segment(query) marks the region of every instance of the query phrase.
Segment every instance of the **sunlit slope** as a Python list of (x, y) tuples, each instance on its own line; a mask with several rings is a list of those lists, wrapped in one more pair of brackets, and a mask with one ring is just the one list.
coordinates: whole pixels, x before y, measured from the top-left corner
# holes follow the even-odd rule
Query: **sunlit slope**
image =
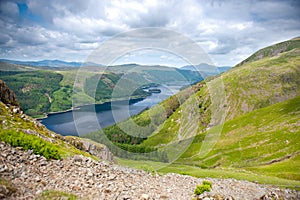
[(208, 154), (202, 157), (199, 154), (203, 141), (206, 136), (206, 132), (195, 137), (194, 141), (187, 151), (176, 162), (191, 165), (195, 165), (204, 168), (218, 168), (223, 167), (242, 168), (264, 174), (290, 179), (300, 180), (300, 97), (295, 98), (263, 108), (251, 112), (226, 122), (224, 125), (222, 133), (216, 144)]
[(273, 57), (268, 57), (236, 67), (227, 73), (224, 73), (222, 77), (225, 85), (228, 109), (228, 114), (227, 119), (232, 119), (237, 116), (251, 111), (260, 108), (295, 97), (300, 95), (300, 44), (298, 47), (287, 52), (281, 53)]
[(238, 66), (246, 63), (251, 62), (262, 59), (262, 58), (269, 57), (277, 56), (280, 53), (289, 51), (299, 47), (300, 43), (300, 37), (296, 37), (296, 38), (286, 41), (278, 43), (274, 45), (269, 46), (262, 49), (261, 49), (250, 56), (239, 64), (238, 65)]
[[(214, 80), (220, 80), (224, 85), (226, 102), (224, 106), (227, 112), (226, 121), (238, 117), (255, 110), (280, 102), (293, 98), (300, 95), (300, 47), (298, 41), (292, 50), (278, 54), (272, 57), (266, 57), (259, 60), (235, 67), (232, 69), (215, 78)], [(166, 120), (164, 124), (157, 129), (151, 137), (144, 141), (144, 145), (157, 146), (165, 145), (178, 139), (178, 134), (184, 124), (185, 117), (182, 113), (188, 108), (192, 106), (196, 109), (198, 113), (188, 119), (198, 125), (197, 134), (204, 133), (206, 129), (214, 125), (211, 122), (211, 100), (215, 97), (210, 95), (210, 91), (205, 84), (199, 91), (183, 104)], [(195, 135), (188, 133), (181, 133), (184, 135)], [(197, 104), (196, 106), (190, 104)]]

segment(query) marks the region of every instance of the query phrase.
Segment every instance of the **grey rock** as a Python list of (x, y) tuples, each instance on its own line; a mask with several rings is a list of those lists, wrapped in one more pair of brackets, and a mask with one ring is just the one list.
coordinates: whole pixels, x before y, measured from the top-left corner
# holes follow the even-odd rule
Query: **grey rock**
[[(6, 179), (14, 183), (18, 189), (17, 193), (10, 197), (4, 196), (7, 190), (1, 189), (5, 192), (0, 193), (0, 198), (11, 199), (36, 199), (40, 193), (46, 190), (57, 190), (72, 193), (80, 199), (178, 199), (183, 200), (188, 199), (192, 199), (194, 190), (197, 185), (202, 183), (203, 179), (177, 174), (157, 175), (153, 176), (143, 171), (120, 166), (104, 161), (95, 161), (80, 155), (60, 160), (47, 160), (43, 157), (14, 148), (4, 143), (0, 143), (0, 151), (2, 162), (0, 162), (0, 169), (6, 169), (0, 174), (0, 178)], [(247, 181), (243, 181), (231, 179), (219, 179), (205, 178), (214, 184), (211, 192), (202, 195), (195, 198), (202, 199), (264, 199), (269, 199), (277, 196), (283, 199), (299, 199), (300, 193), (294, 190), (286, 190), (258, 184)], [(27, 158), (27, 162), (19, 162), (22, 157)], [(2, 156), (5, 153), (6, 157)]]

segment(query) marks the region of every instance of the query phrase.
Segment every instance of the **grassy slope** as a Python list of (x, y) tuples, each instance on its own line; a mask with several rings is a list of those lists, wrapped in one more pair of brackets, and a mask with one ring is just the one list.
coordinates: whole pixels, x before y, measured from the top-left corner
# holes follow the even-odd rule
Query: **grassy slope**
[[(60, 89), (54, 92), (53, 95), (53, 102), (51, 103), (51, 107), (50, 112), (55, 112), (70, 109), (72, 106), (72, 98), (76, 101), (81, 102), (84, 104), (90, 104), (95, 102), (95, 100), (84, 92), (84, 91), (78, 89), (76, 93), (73, 93), (73, 87), (77, 72), (77, 69), (67, 69), (69, 70), (55, 71), (58, 73), (63, 75), (63, 79), (62, 80), (59, 84), (60, 84)], [(81, 75), (83, 75), (86, 77), (90, 77), (94, 74), (93, 73), (85, 72)]]
[[(294, 40), (266, 48), (263, 52), (271, 51), (275, 52), (280, 47), (276, 54), (270, 53), (260, 54), (259, 59), (251, 59), (219, 76), (215, 79), (223, 79), (226, 95), (228, 113), (222, 134), (213, 149), (204, 157), (198, 156), (210, 119), (210, 111), (209, 92), (205, 86), (183, 104), (160, 126), (154, 132), (151, 137), (143, 141), (142, 145), (162, 148), (178, 139), (183, 126), (184, 117), (182, 113), (193, 103), (197, 103), (196, 109), (200, 114), (200, 118), (192, 119), (198, 126), (195, 140), (185, 153), (173, 164), (162, 171), (167, 171), (189, 173), (196, 176), (207, 170), (215, 176), (221, 176), (223, 170), (230, 178), (239, 176), (236, 172), (241, 170), (247, 174), (241, 175), (242, 179), (257, 180), (264, 183), (271, 183), (281, 185), (299, 185), (299, 168), (300, 164), (299, 153), (300, 149), (299, 140), (299, 122), (300, 114), (299, 110), (300, 80), (300, 45), (299, 40)], [(140, 166), (139, 161), (123, 161), (127, 165)], [(143, 113), (135, 119), (143, 120)], [(249, 173), (254, 175), (248, 177)], [(290, 180), (297, 180), (296, 183)], [(283, 46), (288, 46), (284, 50)], [(272, 178), (262, 178), (267, 176)]]
[(244, 114), (253, 110), (277, 103), (294, 97), (300, 95), (300, 44), (298, 48), (285, 52), (273, 57), (268, 57), (234, 68), (227, 73), (224, 73), (222, 77), (223, 79), (226, 91), (228, 110), (228, 114), (227, 119), (232, 119), (237, 116)]
[(164, 173), (171, 172), (183, 174), (187, 174), (198, 177), (233, 178), (259, 182), (260, 183), (278, 185), (278, 186), (295, 188), (300, 185), (299, 169), (300, 163), (300, 132), (299, 128), (300, 124), (300, 96), (296, 98), (253, 111), (242, 116), (236, 118), (225, 123), (221, 136), (211, 152), (204, 157), (199, 156), (200, 151), (204, 137), (206, 133), (196, 136), (192, 144), (180, 158), (170, 165), (164, 163), (148, 161), (135, 161), (122, 159), (118, 158), (118, 162), (123, 165), (149, 170), (157, 170)]
[(204, 168), (213, 168), (224, 167), (244, 169), (259, 173), (266, 175), (270, 175), (288, 179), (300, 180), (299, 172), (300, 160), (300, 123), (299, 119), (300, 113), (300, 96), (296, 98), (253, 111), (242, 116), (236, 118), (225, 123), (223, 129), (222, 133), (212, 151), (203, 157), (199, 156), (200, 151), (203, 139), (198, 139), (201, 135), (197, 136), (192, 144), (186, 152), (175, 162), (179, 163), (198, 166)]
[(142, 161), (129, 160), (120, 158), (116, 158), (119, 165), (127, 166), (135, 168), (144, 170), (150, 172), (156, 172), (165, 174), (166, 173), (174, 173), (186, 175), (190, 175), (195, 177), (204, 178), (232, 178), (240, 180), (246, 180), (263, 184), (267, 184), (279, 186), (284, 188), (289, 187), (287, 188), (299, 189), (300, 181), (291, 180), (280, 178), (274, 176), (270, 176), (259, 174), (254, 173), (250, 171), (247, 171), (243, 169), (231, 168), (205, 169), (196, 166), (188, 165), (177, 163), (171, 163), (169, 166), (165, 163), (149, 161), (145, 161), (141, 162)]
[[(130, 119), (119, 123), (118, 125), (114, 125), (104, 128), (103, 131), (99, 131), (90, 133), (83, 136), (96, 141), (100, 143), (105, 143), (105, 138), (102, 133), (104, 132), (110, 141), (118, 143), (129, 144), (140, 144), (145, 138), (153, 133), (158, 127), (163, 126), (166, 119), (170, 116), (177, 110), (181, 103), (185, 102), (190, 96), (204, 86), (200, 83), (181, 91), (177, 94), (166, 99), (162, 102), (151, 109), (147, 110), (140, 114), (131, 118), (135, 123), (131, 123)], [(151, 145), (143, 144), (137, 150), (138, 153), (144, 147), (148, 147)], [(112, 153), (118, 154), (118, 152), (114, 152)], [(134, 126), (136, 124), (139, 126)]]
[[(21, 137), (19, 138), (11, 138), (13, 139), (20, 140), (24, 139), (24, 132), (28, 140), (26, 146), (37, 146), (34, 144), (29, 144), (30, 142), (34, 143), (36, 142), (37, 134), (41, 136), (40, 138), (48, 138), (54, 142), (52, 143), (47, 141), (43, 142), (50, 148), (58, 149), (58, 153), (62, 158), (77, 154), (80, 154), (91, 157), (88, 153), (79, 150), (72, 145), (67, 142), (63, 137), (50, 131), (43, 126), (38, 125), (33, 119), (27, 116), (25, 117), (17, 113), (13, 113), (11, 108), (9, 108), (0, 101), (0, 134), (3, 141), (6, 141), (11, 133), (15, 137), (18, 133), (22, 132)], [(28, 134), (28, 132), (31, 133), (32, 134)]]
[[(300, 46), (297, 46), (298, 48), (280, 54), (274, 57), (267, 57), (232, 69), (216, 78), (218, 79), (222, 79), (225, 86), (227, 114), (226, 120), (229, 120), (257, 109), (265, 107), (300, 95)], [(180, 127), (184, 124), (180, 121), (185, 117), (179, 113), (183, 112), (192, 105), (188, 104), (198, 103), (198, 110), (199, 114), (197, 119), (191, 118), (198, 126), (197, 130), (198, 134), (204, 132), (208, 126), (211, 118), (211, 109), (210, 94), (208, 89), (205, 85), (201, 90), (196, 93), (196, 97), (192, 97), (189, 102), (181, 105), (176, 112), (172, 115), (164, 122), (164, 126), (160, 126), (155, 132), (155, 134), (143, 142), (147, 145), (154, 146), (160, 145), (161, 143), (166, 144), (173, 141), (177, 138), (180, 131)]]
[(280, 53), (292, 50), (292, 49), (299, 48), (300, 42), (300, 38), (298, 37), (291, 40), (282, 42), (274, 45), (269, 46), (260, 50), (256, 52), (246, 59), (239, 64), (237, 65), (239, 66), (249, 62), (253, 62), (254, 61), (259, 60), (266, 57), (272, 57), (277, 55)]
[(19, 65), (15, 64), (11, 64), (3, 62), (0, 62), (0, 67), (1, 71), (27, 71), (34, 70), (34, 67)]

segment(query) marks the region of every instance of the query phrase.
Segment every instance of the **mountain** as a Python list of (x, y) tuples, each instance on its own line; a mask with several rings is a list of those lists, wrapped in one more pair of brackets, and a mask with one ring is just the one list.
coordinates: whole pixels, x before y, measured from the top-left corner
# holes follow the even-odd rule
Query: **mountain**
[(103, 66), (103, 65), (90, 62), (85, 63), (81, 62), (69, 62), (58, 60), (51, 60), (33, 61), (20, 61), (4, 59), (0, 59), (0, 63), (1, 62), (12, 64), (28, 66), (41, 67), (80, 67), (84, 65), (85, 66)]
[[(67, 110), (72, 108), (72, 100), (77, 103), (75, 106), (97, 103), (101, 103), (109, 101), (120, 100), (128, 98), (131, 88), (137, 89), (129, 98), (145, 98), (148, 94), (141, 88), (150, 83), (167, 84), (177, 82), (187, 85), (197, 82), (203, 79), (199, 73), (192, 71), (173, 68), (162, 66), (153, 66), (130, 64), (104, 67), (94, 66), (70, 67), (50, 67), (46, 66), (42, 67), (34, 66), (30, 66), (0, 62), (0, 79), (4, 80), (8, 85), (17, 95), (22, 108), (26, 114), (36, 117), (43, 117), (45, 113), (62, 111)], [(80, 83), (80, 87), (74, 87), (75, 80)], [(115, 94), (114, 98), (112, 98), (112, 92), (118, 90)]]
[[(112, 148), (112, 152), (121, 157), (128, 159), (145, 159), (164, 162), (168, 161), (174, 163), (161, 170), (206, 177), (208, 173), (215, 176), (241, 177), (245, 179), (284, 186), (294, 187), (300, 184), (300, 179), (297, 168), (300, 164), (300, 144), (299, 114), (300, 78), (300, 46), (299, 39), (294, 39), (268, 47), (253, 54), (248, 60), (237, 65), (230, 70), (220, 75), (210, 78), (182, 91), (150, 109), (132, 118), (134, 125), (130, 120), (105, 128), (103, 131), (107, 138), (123, 138), (114, 141), (118, 146), (133, 153), (124, 153)], [(102, 132), (95, 132), (85, 136), (99, 142), (105, 142)], [(130, 165), (140, 166), (138, 161), (127, 161), (123, 162)], [(160, 168), (165, 165), (154, 162), (151, 166)], [(266, 53), (258, 59), (256, 55), (262, 55), (261, 52), (269, 52), (270, 48), (275, 53)]]
[(216, 75), (220, 73), (222, 73), (232, 68), (228, 66), (217, 67), (213, 65), (210, 65), (206, 63), (200, 63), (202, 64), (194, 65), (187, 65), (180, 68), (182, 70), (198, 71), (199, 72), (205, 75), (205, 77), (210, 76)]
[(285, 52), (298, 48), (300, 43), (300, 37), (299, 37), (294, 38), (294, 39), (276, 44), (262, 49), (258, 51), (243, 61), (239, 64), (236, 66), (239, 66), (249, 62), (252, 62), (257, 60), (262, 59), (266, 57), (273, 57), (278, 55), (281, 53)]
[[(161, 199), (191, 199), (196, 186), (205, 182), (212, 185), (212, 191), (204, 193), (201, 198), (228, 199), (270, 199), (274, 197), (280, 199), (299, 199), (299, 191), (279, 188), (290, 188), (299, 189), (300, 139), (299, 120), (300, 116), (299, 69), (299, 46), (292, 49), (238, 66), (218, 76), (209, 78), (183, 90), (152, 108), (132, 118), (134, 123), (125, 122), (103, 129), (104, 135), (98, 132), (87, 136), (92, 139), (105, 141), (108, 137), (111, 141), (108, 145), (111, 150), (123, 158), (115, 158), (119, 163), (144, 169), (144, 171), (113, 165), (99, 159), (115, 160), (106, 146), (85, 138), (71, 137), (63, 137), (48, 130), (40, 123), (22, 112), (15, 94), (0, 80), (0, 159), (0, 198), (13, 199), (35, 198), (40, 199), (88, 199), (92, 198), (111, 199)], [(63, 82), (55, 79), (63, 78), (52, 71), (40, 71), (36, 74), (23, 74), (19, 71), (5, 73), (22, 74), (21, 81), (27, 77), (41, 79), (51, 77), (53, 82), (64, 84), (70, 80), (70, 71), (65, 72)], [(220, 126), (210, 122), (213, 117), (213, 108), (221, 112), (224, 107), (228, 115)], [(219, 97), (223, 90), (212, 90), (211, 86), (219, 86), (223, 79), (226, 101), (216, 105), (210, 97)], [(163, 173), (175, 172), (179, 174), (158, 175), (156, 170)], [(163, 163), (175, 157), (172, 163)], [(222, 130), (220, 135), (215, 134), (216, 130)], [(196, 178), (185, 175), (191, 175), (204, 178)], [(256, 182), (273, 185), (261, 185)], [(151, 162), (156, 158), (158, 162)], [(24, 88), (25, 93), (29, 88)], [(244, 179), (249, 181), (235, 180)]]
[[(112, 163), (115, 158), (105, 146), (86, 139), (75, 137), (63, 137), (48, 130), (40, 123), (22, 113), (22, 111), (18, 105), (14, 92), (9, 89), (4, 82), (0, 81), (1, 90), (0, 91), (1, 98), (0, 105), (0, 156), (1, 160), (0, 167), (0, 198), (9, 200), (18, 199), (26, 199), (29, 197), (33, 199), (92, 199), (96, 198), (107, 199), (181, 199), (191, 199), (194, 191), (198, 184), (203, 183), (204, 179), (196, 178), (184, 175), (173, 174), (159, 175), (154, 171), (149, 168), (144, 168), (145, 171), (122, 167)], [(264, 199), (269, 197), (270, 195), (285, 199), (296, 199), (299, 194), (297, 191), (287, 190), (269, 186), (261, 185), (247, 181), (228, 179), (205, 178), (205, 183), (211, 184), (213, 188), (212, 192), (203, 195), (207, 198), (218, 197), (218, 199), (226, 199), (230, 198), (241, 199)]]
[(34, 70), (34, 67), (29, 66), (25, 66), (21, 65), (8, 63), (3, 61), (0, 61), (0, 71), (27, 71)]
[[(60, 135), (50, 131), (43, 125), (39, 122), (23, 113), (15, 94), (6, 84), (6, 83), (0, 80), (0, 118), (2, 123), (0, 123), (0, 140), (10, 144), (14, 146), (24, 147), (26, 149), (31, 149), (37, 154), (43, 155), (45, 157), (51, 159), (56, 159), (66, 157), (72, 155), (81, 154), (87, 156), (93, 157), (106, 158), (111, 161), (113, 161), (113, 156), (104, 156), (104, 154), (108, 155), (111, 153), (102, 145), (98, 144), (99, 151), (89, 152), (89, 148), (94, 148), (91, 146), (95, 146), (94, 142), (86, 140), (76, 137), (64, 137)], [(34, 140), (40, 141), (43, 143), (40, 147), (38, 144), (31, 144)], [(100, 150), (108, 151), (100, 153)], [(49, 149), (43, 147), (43, 145), (48, 147)], [(25, 138), (29, 140), (25, 142)], [(30, 136), (26, 136), (27, 133)]]

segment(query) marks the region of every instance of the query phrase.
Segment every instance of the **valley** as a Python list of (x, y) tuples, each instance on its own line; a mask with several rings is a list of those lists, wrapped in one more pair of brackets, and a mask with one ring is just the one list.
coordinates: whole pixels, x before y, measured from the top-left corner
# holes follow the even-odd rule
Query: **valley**
[[(203, 79), (200, 73), (186, 70), (179, 70), (174, 68), (159, 66), (150, 66), (130, 65), (118, 66), (100, 67), (82, 66), (80, 69), (80, 76), (77, 74), (79, 69), (52, 67), (35, 67), (11, 64), (2, 62), (0, 65), (0, 79), (4, 80), (16, 93), (25, 113), (34, 117), (42, 117), (51, 112), (57, 112), (71, 109), (74, 106), (80, 106), (90, 104), (97, 104), (114, 101), (132, 99), (146, 98), (148, 94), (141, 88), (146, 85), (154, 82), (158, 84), (163, 84), (171, 82), (183, 82), (184, 85), (189, 85)], [(136, 91), (128, 91), (128, 88), (136, 88)], [(75, 80), (78, 85), (74, 88)], [(72, 101), (77, 104), (72, 106)], [(97, 81), (98, 85), (92, 85)], [(85, 80), (80, 80), (82, 76)], [(164, 77), (170, 77), (168, 80)], [(118, 83), (118, 89), (115, 87)], [(114, 90), (114, 96), (111, 96)]]
[[(211, 171), (212, 174), (217, 174), (222, 171), (229, 171), (230, 176), (238, 177), (231, 171), (240, 171), (254, 175), (243, 175), (244, 179), (253, 180), (257, 176), (264, 176), (276, 178), (262, 178), (261, 181), (281, 185), (289, 185), (284, 180), (294, 180), (295, 186), (299, 184), (299, 126), (300, 64), (299, 55), (300, 39), (296, 39), (272, 46), (257, 52), (254, 55), (272, 51), (277, 52), (276, 56), (264, 53), (264, 57), (238, 65), (227, 72), (215, 77), (215, 79), (222, 79), (225, 87), (226, 99), (225, 107), (227, 112), (225, 123), (218, 126), (211, 126), (212, 107), (209, 95), (209, 90), (204, 81), (193, 86), (193, 91), (184, 90), (150, 109), (132, 118), (140, 127), (125, 121), (103, 129), (103, 132), (95, 132), (84, 136), (111, 147), (111, 143), (103, 138), (103, 133), (111, 139), (110, 135), (117, 134), (120, 139), (126, 134), (145, 137), (138, 140), (137, 144), (133, 144), (135, 137), (132, 136), (125, 140), (115, 140), (114, 144), (131, 153), (125, 153), (118, 149), (110, 148), (114, 154), (125, 159), (119, 162), (131, 166), (141, 166), (138, 161), (131, 161), (127, 159), (149, 159), (155, 161), (160, 161), (164, 163), (147, 163), (148, 167), (156, 170), (167, 171), (202, 176), (206, 177), (205, 173), (198, 175), (197, 170)], [(190, 113), (190, 109), (197, 109), (197, 113), (193, 113), (187, 120), (185, 112)], [(276, 51), (278, 47), (287, 47), (280, 52)], [(182, 149), (176, 154), (173, 147)], [(133, 153), (147, 153), (150, 153), (137, 156)], [(164, 117), (162, 113), (168, 113)], [(164, 110), (158, 108), (163, 106)], [(151, 120), (156, 119), (153, 124)]]
[[(224, 199), (232, 196), (238, 199), (255, 197), (246, 191), (255, 191), (256, 197), (270, 196), (274, 193), (285, 199), (294, 199), (299, 197), (300, 139), (299, 135), (300, 97), (300, 62), (299, 58), (300, 48), (300, 39), (294, 39), (260, 50), (241, 63), (221, 74), (206, 77), (203, 81), (195, 72), (162, 67), (163, 71), (157, 71), (157, 66), (134, 66), (134, 73), (131, 66), (113, 66), (107, 71), (95, 71), (96, 67), (88, 67), (74, 85), (77, 71), (72, 69), (33, 67), (1, 63), (1, 77), (7, 84), (1, 82), (2, 93), (1, 102), (0, 146), (3, 150), (1, 156), (5, 163), (0, 169), (8, 175), (2, 175), (0, 180), (10, 187), (24, 187), (22, 180), (32, 187), (22, 192), (12, 189), (7, 194), (13, 199), (15, 195), (20, 196), (24, 195), (45, 196), (49, 195), (85, 197), (101, 195), (105, 198), (113, 198), (118, 192), (122, 197), (170, 198), (171, 191), (179, 191), (174, 197), (187, 199), (192, 196), (194, 186), (205, 180), (210, 180), (213, 184), (213, 192), (205, 193), (210, 199), (217, 196)], [(92, 120), (83, 115), (84, 122), (81, 127), (87, 132), (76, 137), (69, 134), (62, 136), (48, 130), (38, 121), (26, 115), (42, 116), (46, 113), (70, 109), (74, 99), (82, 114), (91, 109), (95, 109), (94, 104), (110, 107), (124, 101), (132, 100), (132, 106), (144, 105), (137, 112), (133, 112), (131, 118), (124, 117), (99, 129), (88, 129)], [(74, 177), (66, 184), (50, 173), (42, 176), (35, 174), (33, 168), (38, 169), (38, 164), (63, 169), (62, 176), (66, 176), (69, 169)], [(17, 162), (18, 157), (8, 157), (9, 152), (13, 152), (27, 160), (33, 159), (30, 164), (22, 163), (30, 176), (23, 176), (24, 171), (10, 181), (9, 174), (17, 170), (5, 162)], [(120, 180), (130, 176), (138, 182), (130, 181), (128, 185), (116, 191), (117, 185), (121, 184)], [(183, 84), (174, 91), (164, 91), (163, 85), (169, 90), (171, 86), (165, 86), (175, 81)], [(154, 182), (165, 190), (160, 190), (155, 185), (149, 190), (143, 190), (135, 184), (143, 185), (142, 179), (148, 187)], [(86, 167), (97, 178), (85, 177), (88, 173), (83, 170), (75, 172), (75, 166)], [(188, 186), (183, 192), (181, 184), (165, 185), (165, 179), (182, 182)], [(148, 94), (146, 90), (152, 87), (161, 89), (161, 93)], [(100, 167), (109, 176), (97, 177)], [(88, 188), (98, 188), (100, 183), (102, 189), (92, 194)], [(219, 92), (210, 88), (223, 86), (225, 93)], [(38, 184), (51, 179), (57, 181), (49, 185)], [(60, 185), (66, 193), (60, 193), (55, 189), (55, 185)], [(74, 110), (65, 113), (52, 115), (61, 116), (65, 114), (73, 115), (78, 111)], [(40, 177), (37, 184), (30, 182), (34, 176)], [(225, 94), (222, 101), (212, 100)], [(83, 184), (79, 184), (79, 177), (84, 176)], [(127, 186), (136, 189), (126, 193)], [(121, 93), (113, 94), (116, 86)], [(16, 95), (9, 91), (8, 87), (12, 87)], [(122, 89), (126, 86), (136, 90)], [(12, 66), (14, 70), (8, 70), (8, 66)], [(21, 149), (32, 152), (26, 154)], [(66, 124), (75, 120), (70, 118)], [(125, 73), (129, 68), (132, 73)], [(107, 164), (101, 159), (112, 163)], [(19, 103), (25, 113), (19, 108)], [(42, 155), (36, 158), (34, 154)], [(119, 85), (120, 80), (125, 84)], [(148, 100), (151, 104), (144, 103)]]
[(195, 0), (181, 1), (171, 0), (55, 1), (19, 0), (0, 0), (0, 200), (204, 200), (300, 200), (300, 0), (257, 0), (245, 1)]

